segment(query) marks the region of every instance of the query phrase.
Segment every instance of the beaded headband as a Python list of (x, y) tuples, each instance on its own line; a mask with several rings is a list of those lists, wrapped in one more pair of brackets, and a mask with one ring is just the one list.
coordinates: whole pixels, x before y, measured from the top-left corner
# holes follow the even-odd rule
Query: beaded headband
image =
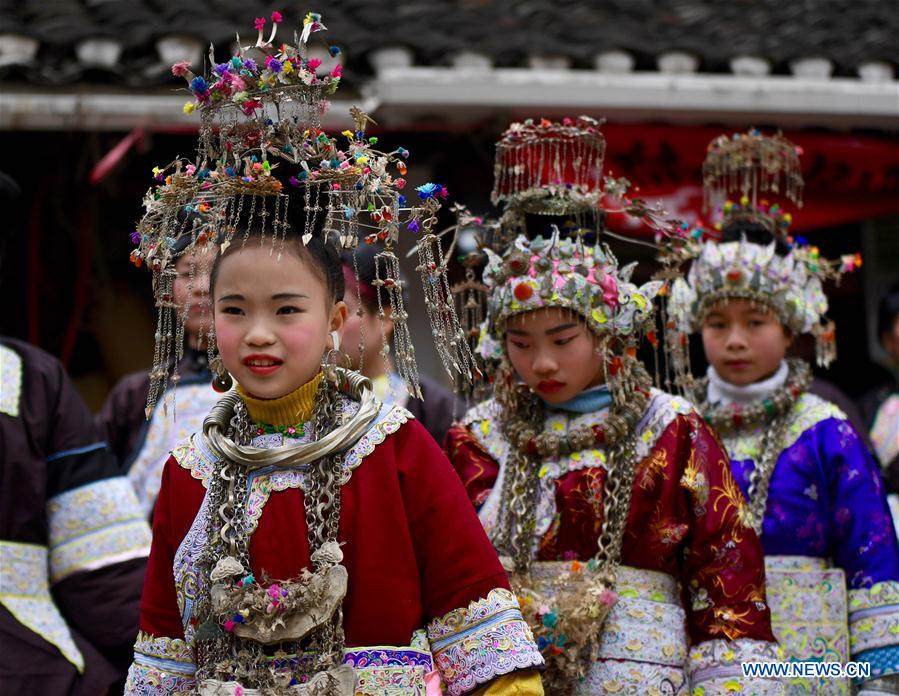
[(652, 281), (639, 287), (629, 281), (636, 263), (619, 268), (617, 260), (608, 247), (602, 244), (588, 246), (576, 240), (560, 239), (558, 233), (549, 238), (537, 237), (531, 241), (520, 235), (502, 257), (487, 249), (488, 263), (482, 278), (489, 291), (486, 322), (481, 332), (480, 353), (485, 360), (502, 358), (506, 322), (510, 317), (539, 309), (556, 307), (570, 310), (582, 317), (593, 332), (600, 336), (613, 336), (631, 345), (653, 324), (653, 300), (662, 285), (662, 281)]
[(744, 240), (722, 243), (707, 241), (701, 245), (686, 278), (678, 279), (672, 284), (669, 301), (669, 314), (677, 321), (679, 330), (690, 332), (698, 331), (708, 310), (723, 299), (738, 298), (755, 300), (773, 309), (784, 326), (794, 333), (809, 333), (823, 319), (828, 306), (821, 282), (828, 278), (838, 278), (842, 273), (858, 264), (856, 257), (848, 257), (837, 264), (821, 259), (816, 247), (795, 247), (782, 257), (775, 252), (775, 243), (762, 245)]
[[(652, 283), (639, 288), (629, 282), (633, 266), (619, 269), (615, 258), (603, 242), (605, 214), (619, 212), (644, 223), (664, 237), (670, 234), (671, 224), (660, 207), (650, 207), (642, 200), (629, 197), (630, 181), (603, 175), (605, 141), (600, 131), (601, 121), (585, 116), (556, 121), (531, 119), (510, 125), (497, 143), (492, 201), (504, 209), (498, 221), (474, 216), (463, 206), (455, 206), (456, 225), (444, 232), (475, 231), (478, 248), (461, 258), (466, 277), (451, 288), (466, 338), (474, 351), (478, 353), (488, 374), (494, 369), (493, 359), (503, 356), (502, 333), (508, 316), (545, 307), (563, 307), (579, 313), (596, 334), (614, 335), (632, 347), (643, 330), (651, 336), (652, 301), (663, 283)], [(564, 216), (574, 225), (560, 234), (558, 225), (540, 224), (555, 231), (528, 232), (529, 223), (546, 216)], [(486, 261), (482, 280), (475, 271)]]
[[(294, 45), (273, 43), (282, 14), (271, 14), (273, 29), (267, 41), (263, 36), (265, 20), (257, 19), (258, 38), (254, 46), (242, 47), (226, 62), (213, 65), (208, 77), (196, 76), (184, 62), (173, 66), (172, 72), (185, 78), (194, 97), (183, 110), (200, 113), (201, 125), (196, 160), (179, 159), (153, 171), (156, 184), (144, 198), (145, 213), (131, 237), (137, 248), (131, 254), (132, 263), (150, 268), (159, 316), (147, 414), (171, 382), (178, 382), (187, 308), (174, 303), (175, 262), (180, 255), (219, 254), (248, 233), (248, 224), (270, 236), (273, 249), (282, 248), (288, 233), (295, 233), (307, 244), (315, 234), (340, 249), (354, 249), (359, 242), (380, 243), (382, 250), (376, 257), (376, 287), (382, 318), (389, 307), (393, 326), (394, 364), (413, 395), (420, 395), (417, 369), (402, 294), (403, 283), (395, 250), (401, 232), (421, 233), (419, 255), (426, 294), (445, 287), (445, 294), (428, 305), (434, 339), (447, 371), (467, 372), (472, 363), (464, 357), (468, 347), (448, 296), (445, 264), (434, 262), (435, 216), (447, 189), (433, 182), (419, 187), (409, 202), (403, 192), (409, 152), (401, 147), (388, 151), (376, 149), (378, 138), (365, 135), (370, 118), (355, 107), (350, 110), (355, 127), (334, 138), (321, 129), (321, 119), (341, 78), (340, 64), (320, 75), (321, 60), (308, 57), (307, 43), (312, 35), (325, 29), (321, 16), (310, 12), (294, 35)], [(302, 196), (305, 219), (301, 229), (292, 229), (288, 216), (289, 199)], [(213, 331), (206, 339), (211, 361), (216, 357)], [(340, 51), (332, 46), (329, 53), (336, 57)], [(385, 341), (381, 352), (391, 351)]]

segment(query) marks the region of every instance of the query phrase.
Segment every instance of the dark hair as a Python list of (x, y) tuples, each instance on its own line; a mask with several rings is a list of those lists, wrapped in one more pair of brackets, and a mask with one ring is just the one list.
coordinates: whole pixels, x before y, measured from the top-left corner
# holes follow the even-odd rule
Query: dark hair
[[(313, 236), (306, 245), (299, 236), (289, 232), (283, 247), (285, 252), (292, 253), (305, 262), (326, 286), (328, 298), (335, 302), (343, 300), (345, 291), (344, 277), (339, 255), (331, 243), (323, 241), (320, 235)], [(271, 232), (264, 233), (259, 229), (250, 231), (246, 237), (237, 236), (227, 250), (216, 257), (210, 272), (209, 289), (210, 295), (214, 295), (214, 289), (222, 260), (253, 242), (262, 245), (267, 237), (271, 245)]]
[(23, 212), (24, 201), (22, 201), (22, 192), (16, 181), (0, 170), (0, 218), (2, 222), (0, 226), (0, 259), (3, 253), (7, 239), (15, 233), (21, 221), (24, 217)]
[(877, 325), (877, 336), (879, 340), (886, 334), (891, 333), (896, 317), (899, 316), (899, 283), (894, 283), (880, 299), (878, 304)]
[(594, 243), (597, 233), (602, 231), (605, 221), (605, 212), (597, 210), (585, 210), (567, 214), (544, 214), (528, 213), (524, 214), (525, 235), (532, 240), (538, 236), (547, 238), (552, 235), (554, 226), (558, 229), (562, 238), (573, 238), (579, 230), (588, 244)]
[[(314, 214), (310, 226), (307, 231), (305, 207), (301, 195), (288, 195), (286, 220), (288, 227), (283, 246), (284, 251), (294, 253), (310, 267), (326, 285), (327, 295), (334, 303), (343, 300), (345, 290), (344, 278), (339, 254), (332, 243), (323, 240), (323, 213)], [(262, 244), (266, 237), (271, 241), (272, 230), (270, 225), (265, 231), (259, 226), (259, 219), (248, 220), (249, 211), (267, 204), (263, 199), (252, 206), (248, 203), (244, 204), (241, 218), (237, 223), (237, 231), (231, 244), (226, 251), (216, 256), (210, 274), (210, 295), (213, 295), (217, 277), (222, 260), (252, 241)], [(306, 231), (313, 233), (307, 244), (302, 242), (302, 236)], [(266, 205), (269, 219), (274, 217), (272, 206)], [(313, 203), (319, 211), (318, 200)], [(276, 248), (280, 248), (280, 242), (275, 242)]]
[(790, 250), (783, 238), (777, 237), (762, 224), (748, 220), (738, 219), (730, 223), (722, 230), (721, 242), (729, 242), (740, 241), (743, 237), (749, 242), (761, 245), (767, 245), (775, 240), (775, 253), (780, 256), (785, 256)]

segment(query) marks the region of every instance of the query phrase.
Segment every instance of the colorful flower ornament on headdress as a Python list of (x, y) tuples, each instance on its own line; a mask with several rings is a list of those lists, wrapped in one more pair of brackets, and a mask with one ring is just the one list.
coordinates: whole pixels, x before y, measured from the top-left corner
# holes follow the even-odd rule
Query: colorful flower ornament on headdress
[[(669, 244), (665, 260), (672, 263), (691, 261), (689, 272), (672, 283), (669, 293), (668, 311), (673, 330), (682, 334), (697, 332), (710, 308), (727, 299), (746, 299), (774, 312), (785, 327), (794, 334), (812, 333), (816, 336), (818, 364), (827, 366), (835, 357), (835, 339), (833, 323), (824, 318), (828, 305), (822, 284), (825, 279), (839, 279), (842, 274), (861, 266), (859, 254), (843, 256), (838, 262), (822, 258), (817, 247), (799, 244), (785, 233), (791, 220), (781, 207), (758, 198), (759, 191), (783, 195), (796, 205), (801, 206), (802, 179), (798, 162), (798, 148), (781, 135), (767, 137), (754, 131), (730, 137), (722, 136), (711, 143), (704, 168), (707, 202), (714, 195), (741, 192), (739, 204), (725, 203), (718, 229), (743, 220), (763, 225), (775, 238), (769, 245), (743, 240), (724, 242), (703, 238), (703, 230), (683, 231), (680, 238)], [(777, 253), (778, 244), (787, 250), (784, 254)]]
[[(504, 208), (500, 220), (488, 222), (458, 207), (456, 229), (472, 229), (472, 219), (483, 233), (478, 249), (461, 260), (466, 267), (466, 280), (454, 286), (466, 335), (477, 338), (477, 351), (486, 362), (487, 372), (492, 371), (490, 361), (502, 357), (502, 326), (508, 315), (548, 306), (567, 307), (581, 314), (594, 332), (625, 339), (649, 328), (653, 299), (662, 283), (637, 288), (628, 282), (633, 267), (621, 268), (601, 240), (605, 213), (618, 212), (640, 221), (666, 235), (670, 226), (663, 210), (627, 196), (631, 183), (626, 179), (602, 175), (605, 141), (600, 130), (601, 121), (585, 116), (558, 121), (529, 119), (509, 126), (497, 143), (492, 201)], [(574, 224), (560, 233), (561, 219), (554, 234), (527, 241), (529, 221), (544, 216), (563, 216)], [(473, 269), (487, 257), (483, 284), (476, 280)], [(487, 320), (482, 320), (481, 307), (487, 304)], [(585, 234), (596, 238), (585, 242)]]
[[(242, 47), (227, 62), (215, 64), (209, 77), (195, 76), (184, 62), (174, 65), (172, 72), (185, 78), (194, 97), (190, 110), (200, 112), (201, 122), (198, 152), (195, 161), (178, 160), (152, 171), (157, 185), (144, 198), (145, 213), (138, 226), (131, 262), (151, 269), (159, 316), (148, 412), (171, 380), (178, 381), (177, 364), (181, 360), (186, 309), (173, 302), (176, 256), (223, 252), (250, 223), (271, 236), (274, 248), (283, 243), (290, 226), (287, 215), (290, 196), (303, 196), (305, 220), (297, 232), (307, 244), (323, 223), (322, 239), (342, 249), (354, 249), (359, 242), (380, 243), (383, 249), (376, 258), (377, 283), (382, 319), (391, 311), (394, 364), (414, 395), (421, 394), (395, 250), (401, 231), (415, 232), (430, 241), (445, 188), (437, 183), (420, 186), (412, 204), (403, 194), (409, 151), (401, 147), (389, 152), (376, 149), (378, 138), (365, 135), (370, 118), (355, 106), (350, 111), (355, 127), (334, 138), (321, 129), (321, 119), (340, 80), (339, 64), (320, 75), (321, 60), (307, 57), (307, 43), (313, 33), (326, 29), (319, 14), (308, 13), (293, 45), (273, 43), (282, 15), (274, 12), (270, 37), (264, 39), (265, 18), (256, 20), (259, 36), (254, 46)], [(435, 341), (445, 348), (440, 354), (448, 371), (464, 372), (472, 366), (451, 352), (466, 342), (450, 303), (434, 300), (428, 307)], [(426, 288), (447, 287), (445, 263), (425, 263), (421, 269)], [(210, 335), (208, 345), (213, 360), (214, 336)]]
[(532, 241), (520, 235), (502, 257), (487, 249), (488, 263), (483, 276), (485, 284), (490, 291), (487, 308), (487, 325), (482, 333), (481, 352), (484, 359), (501, 357), (507, 319), (516, 315), (545, 308), (564, 308), (581, 316), (596, 335), (616, 337), (626, 344), (633, 344), (652, 323), (654, 298), (663, 284), (659, 281), (653, 281), (639, 287), (629, 281), (636, 263), (619, 268), (617, 260), (606, 245), (587, 246), (570, 239), (560, 239), (557, 232), (552, 238), (535, 237)]

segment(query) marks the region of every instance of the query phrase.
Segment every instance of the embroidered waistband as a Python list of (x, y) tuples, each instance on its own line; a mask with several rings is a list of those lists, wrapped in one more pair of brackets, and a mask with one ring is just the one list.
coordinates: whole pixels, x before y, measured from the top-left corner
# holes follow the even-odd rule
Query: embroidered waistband
[[(618, 569), (615, 590), (618, 597), (602, 629), (598, 656), (599, 660), (620, 660), (682, 668), (687, 657), (688, 641), (684, 626), (686, 618), (675, 578), (662, 572), (623, 566)], [(566, 562), (540, 562), (532, 565), (531, 572), (535, 584), (542, 584), (571, 565)]]
[[(617, 571), (615, 591), (620, 598), (633, 599), (642, 599), (669, 604), (677, 604), (679, 607), (681, 602), (676, 579), (672, 576), (662, 572), (636, 568), (628, 566), (620, 566)], [(570, 562), (564, 561), (534, 562), (531, 567), (531, 575), (535, 582), (544, 582), (549, 580), (565, 570), (570, 566)]]
[(769, 556), (765, 556), (765, 566), (767, 571), (817, 571), (830, 569), (830, 565), (827, 559), (818, 557), (794, 555), (773, 555)]

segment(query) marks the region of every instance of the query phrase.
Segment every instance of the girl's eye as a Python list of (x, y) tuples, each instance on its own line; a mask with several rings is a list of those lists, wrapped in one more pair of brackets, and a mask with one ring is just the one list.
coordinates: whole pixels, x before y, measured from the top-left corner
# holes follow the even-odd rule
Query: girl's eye
[(226, 306), (220, 310), (223, 314), (238, 315), (242, 315), (243, 313), (242, 309), (238, 307), (234, 306)]
[(724, 328), (724, 326), (723, 322), (710, 322), (706, 324), (708, 325), (707, 326), (712, 329), (719, 330)]
[(303, 311), (299, 308), (294, 306), (285, 306), (278, 308), (276, 314), (282, 315), (300, 313)]
[(759, 327), (763, 325), (765, 323), (761, 320), (757, 319), (754, 319), (749, 322), (750, 326), (755, 327)]
[(524, 349), (528, 348), (528, 344), (515, 341), (511, 341), (510, 343), (515, 347), (519, 349)]
[(555, 344), (560, 346), (568, 344), (576, 338), (576, 336), (572, 336), (568, 337), (562, 338), (555, 340)]

